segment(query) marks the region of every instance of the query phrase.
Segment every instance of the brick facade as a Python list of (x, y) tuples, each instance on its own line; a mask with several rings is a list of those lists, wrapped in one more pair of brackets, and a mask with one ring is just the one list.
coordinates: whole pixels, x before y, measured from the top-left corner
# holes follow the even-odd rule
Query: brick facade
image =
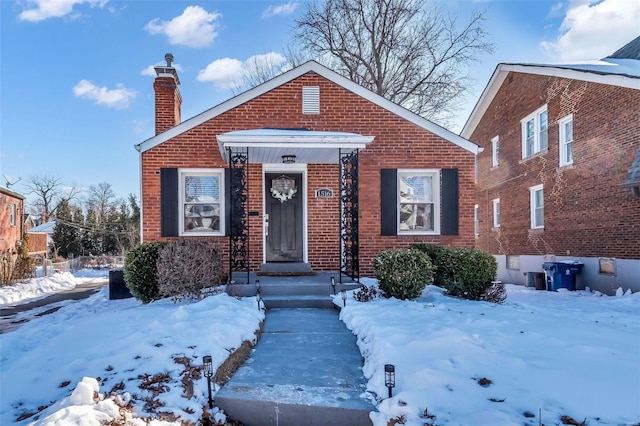
[[(359, 154), (360, 260), (360, 273), (366, 275), (371, 274), (371, 261), (381, 249), (393, 247), (405, 247), (415, 242), (430, 242), (451, 246), (474, 246), (473, 211), (475, 201), (474, 154), (444, 138), (436, 135), (322, 76), (314, 73), (307, 73), (245, 102), (141, 153), (142, 204), (142, 241), (162, 240), (160, 228), (160, 168), (223, 168), (227, 166), (220, 153), (216, 136), (234, 130), (270, 128), (305, 129), (316, 131), (347, 132), (376, 137), (374, 141)], [(459, 169), (459, 236), (381, 236), (380, 207), (381, 168), (445, 169), (449, 168)], [(306, 170), (307, 176), (308, 260), (315, 271), (336, 271), (340, 264), (340, 248), (339, 164), (308, 164)], [(263, 169), (261, 164), (251, 164), (249, 175), (249, 211), (256, 214), (249, 217), (251, 270), (257, 270), (263, 260)], [(320, 86), (320, 114), (303, 114), (301, 108), (301, 95), (303, 86)], [(315, 190), (324, 187), (333, 190), (334, 198), (315, 198)], [(202, 237), (218, 241), (227, 255), (228, 237)], [(175, 99), (173, 93), (166, 93), (167, 99)]]
[[(15, 252), (16, 248), (16, 243), (22, 239), (23, 235), (23, 229), (24, 197), (7, 189), (0, 187), (0, 255), (6, 254), (8, 251)], [(10, 218), (12, 206), (14, 206), (15, 212), (14, 225), (11, 224)]]
[[(477, 246), (494, 254), (521, 255), (553, 255), (579, 257), (613, 257), (623, 259), (640, 259), (640, 198), (634, 196), (631, 191), (620, 187), (640, 146), (640, 90), (611, 85), (543, 75), (528, 74), (510, 71), (469, 139), (486, 149), (478, 156), (479, 176), (477, 197), (479, 206), (480, 234), (477, 239)], [(522, 160), (521, 120), (546, 104), (548, 113), (548, 149)], [(573, 113), (573, 164), (561, 168), (559, 160), (559, 119)], [(544, 198), (544, 229), (531, 229), (529, 187), (543, 184)], [(501, 226), (493, 229), (492, 199), (500, 198)], [(499, 137), (499, 165), (493, 168), (491, 138)]]

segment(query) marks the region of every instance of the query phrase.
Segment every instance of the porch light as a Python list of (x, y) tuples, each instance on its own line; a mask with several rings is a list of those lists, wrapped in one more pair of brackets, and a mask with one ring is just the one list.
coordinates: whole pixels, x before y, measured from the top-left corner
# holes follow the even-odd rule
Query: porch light
[(395, 388), (395, 366), (392, 364), (385, 364), (384, 370), (385, 372), (385, 385), (388, 389), (388, 394), (390, 399), (392, 396), (392, 390), (394, 386)]
[(212, 364), (212, 357), (209, 355), (205, 355), (203, 358), (203, 365), (204, 375), (207, 379), (208, 389), (208, 400), (209, 408), (212, 409), (213, 407), (213, 403), (211, 387), (211, 379), (213, 375)]
[(295, 163), (296, 159), (296, 155), (283, 155), (282, 157), (282, 161), (284, 164), (288, 164)]
[(331, 284), (333, 289), (333, 294), (336, 294), (336, 288), (335, 279), (333, 276), (329, 279), (331, 280)]
[(344, 288), (341, 292), (341, 296), (343, 301), (343, 306), (346, 306), (347, 293), (345, 289)]

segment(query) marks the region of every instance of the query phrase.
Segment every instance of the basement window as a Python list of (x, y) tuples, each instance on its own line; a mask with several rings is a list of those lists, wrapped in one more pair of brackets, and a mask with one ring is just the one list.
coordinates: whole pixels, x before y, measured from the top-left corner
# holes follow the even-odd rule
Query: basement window
[(304, 86), (302, 93), (302, 110), (303, 114), (320, 114), (320, 103), (319, 86)]

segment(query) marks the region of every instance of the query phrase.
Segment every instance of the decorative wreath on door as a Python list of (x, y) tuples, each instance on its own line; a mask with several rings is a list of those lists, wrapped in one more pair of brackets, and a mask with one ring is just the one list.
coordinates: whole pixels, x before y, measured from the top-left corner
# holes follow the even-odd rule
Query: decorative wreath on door
[(284, 175), (272, 180), (272, 184), (270, 189), (271, 195), (282, 203), (286, 201), (290, 200), (294, 197), (297, 192), (294, 179), (287, 176)]

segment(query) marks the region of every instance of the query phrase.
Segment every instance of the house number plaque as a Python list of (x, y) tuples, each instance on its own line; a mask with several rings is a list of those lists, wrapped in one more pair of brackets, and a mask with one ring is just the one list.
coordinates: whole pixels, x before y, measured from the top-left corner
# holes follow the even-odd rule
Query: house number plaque
[(334, 195), (332, 190), (329, 188), (320, 188), (320, 189), (315, 190), (316, 198), (333, 198)]

